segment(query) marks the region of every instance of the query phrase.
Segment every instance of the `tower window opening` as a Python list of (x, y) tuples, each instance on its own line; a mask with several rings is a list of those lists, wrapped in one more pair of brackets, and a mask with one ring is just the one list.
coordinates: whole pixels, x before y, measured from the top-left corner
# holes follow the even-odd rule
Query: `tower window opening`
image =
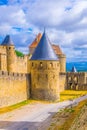
[(43, 65), (41, 61), (40, 63), (40, 67), (44, 66)]
[(46, 73), (46, 78), (48, 78), (48, 75)]
[(32, 66), (33, 68), (34, 64), (32, 61)]
[(54, 64), (50, 63), (50, 66), (53, 67), (53, 65)]

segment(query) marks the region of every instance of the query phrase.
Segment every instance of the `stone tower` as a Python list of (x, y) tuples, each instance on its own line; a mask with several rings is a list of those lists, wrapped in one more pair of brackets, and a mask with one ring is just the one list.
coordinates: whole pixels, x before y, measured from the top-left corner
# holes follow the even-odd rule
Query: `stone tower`
[[(60, 65), (60, 72), (66, 72), (66, 56), (62, 51), (59, 45), (51, 44), (53, 45), (51, 45), (53, 49), (55, 52), (55, 53), (59, 59)], [(29, 51), (32, 56), (33, 54), (35, 49), (40, 41), (40, 40), (42, 36), (42, 35), (40, 32), (35, 39), (29, 47)]]
[(65, 54), (62, 54), (58, 55), (58, 56), (60, 64), (60, 72), (66, 72), (66, 55)]
[(14, 72), (15, 68), (15, 48), (13, 43), (9, 35), (7, 35), (1, 45), (6, 47), (7, 63), (7, 71), (12, 72)]
[(47, 36), (45, 32), (44, 30), (44, 32), (39, 43), (36, 48), (32, 56), (30, 61), (31, 71), (31, 98), (35, 99), (46, 100), (51, 100), (56, 101), (54, 100), (59, 100), (59, 69), (60, 71), (59, 61), (55, 53)]

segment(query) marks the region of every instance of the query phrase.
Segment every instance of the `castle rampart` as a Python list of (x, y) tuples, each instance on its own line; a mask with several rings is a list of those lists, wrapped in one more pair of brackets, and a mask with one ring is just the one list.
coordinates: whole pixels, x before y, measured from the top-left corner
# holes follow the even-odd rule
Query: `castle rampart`
[(29, 74), (15, 73), (10, 72), (0, 71), (0, 108), (3, 107), (18, 103), (19, 102), (26, 100), (30, 98), (30, 76)]
[(47, 36), (45, 32), (44, 32), (39, 44), (36, 40), (30, 46), (31, 52), (34, 46), (35, 51), (31, 53), (34, 53), (29, 55), (25, 55), (22, 57), (17, 56), (15, 51), (15, 47), (9, 36), (7, 36), (0, 46), (0, 107), (3, 107), (15, 104), (28, 99), (30, 98), (42, 100), (48, 100), (55, 101), (60, 99), (60, 92), (66, 90), (64, 89), (71, 90), (87, 90), (87, 73), (85, 72), (77, 72), (75, 68), (74, 68), (72, 72), (67, 72), (66, 74), (66, 58), (65, 53), (64, 55), (58, 45), (51, 45)]
[(66, 89), (73, 90), (87, 90), (87, 73), (85, 72), (67, 72), (66, 75)]

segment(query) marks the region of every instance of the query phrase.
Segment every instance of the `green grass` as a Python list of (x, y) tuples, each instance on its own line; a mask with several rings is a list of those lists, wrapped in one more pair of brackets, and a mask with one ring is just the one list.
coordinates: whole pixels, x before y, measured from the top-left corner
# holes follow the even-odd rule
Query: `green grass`
[(0, 114), (11, 111), (15, 109), (19, 108), (25, 105), (30, 104), (36, 102), (33, 100), (25, 100), (25, 101), (12, 105), (7, 107), (1, 108), (0, 109)]
[(78, 98), (79, 97), (87, 94), (87, 91), (78, 91), (70, 90), (66, 90), (60, 93), (60, 101), (68, 100)]
[(42, 103), (46, 104), (51, 103), (53, 102), (45, 101), (38, 100), (28, 99), (30, 100), (26, 100), (22, 102), (9, 106), (8, 107), (0, 108), (0, 114), (8, 112), (19, 108), (26, 105), (34, 103)]
[(17, 50), (15, 50), (17, 56), (22, 57), (25, 55), (21, 52)]

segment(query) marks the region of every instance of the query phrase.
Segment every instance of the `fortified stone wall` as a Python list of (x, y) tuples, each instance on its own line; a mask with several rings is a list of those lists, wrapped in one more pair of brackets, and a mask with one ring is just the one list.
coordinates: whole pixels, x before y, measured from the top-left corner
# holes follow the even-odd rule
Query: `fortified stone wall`
[(19, 57), (16, 55), (14, 46), (0, 46), (0, 70), (5, 71), (13, 72), (22, 73), (28, 73), (28, 59), (29, 61), (28, 57), (29, 58), (26, 54), (24, 57)]
[(59, 78), (59, 84), (60, 92), (64, 91), (65, 90), (66, 82), (66, 73), (60, 73)]
[(28, 56), (21, 57), (17, 57), (16, 55), (16, 60), (15, 65), (16, 63), (15, 67), (16, 65), (16, 70), (15, 68), (16, 72), (21, 73), (28, 73), (28, 62), (29, 64), (28, 60)]
[(6, 46), (0, 46), (0, 70), (2, 70), (6, 71), (7, 69), (7, 61), (6, 50)]
[(3, 107), (18, 103), (19, 102), (29, 99), (30, 95), (30, 75), (27, 75), (19, 73), (15, 73), (0, 71), (0, 108)]
[(67, 74), (66, 72), (66, 89), (73, 90), (87, 90), (87, 73), (85, 72), (74, 72), (76, 73), (72, 72), (68, 72)]

